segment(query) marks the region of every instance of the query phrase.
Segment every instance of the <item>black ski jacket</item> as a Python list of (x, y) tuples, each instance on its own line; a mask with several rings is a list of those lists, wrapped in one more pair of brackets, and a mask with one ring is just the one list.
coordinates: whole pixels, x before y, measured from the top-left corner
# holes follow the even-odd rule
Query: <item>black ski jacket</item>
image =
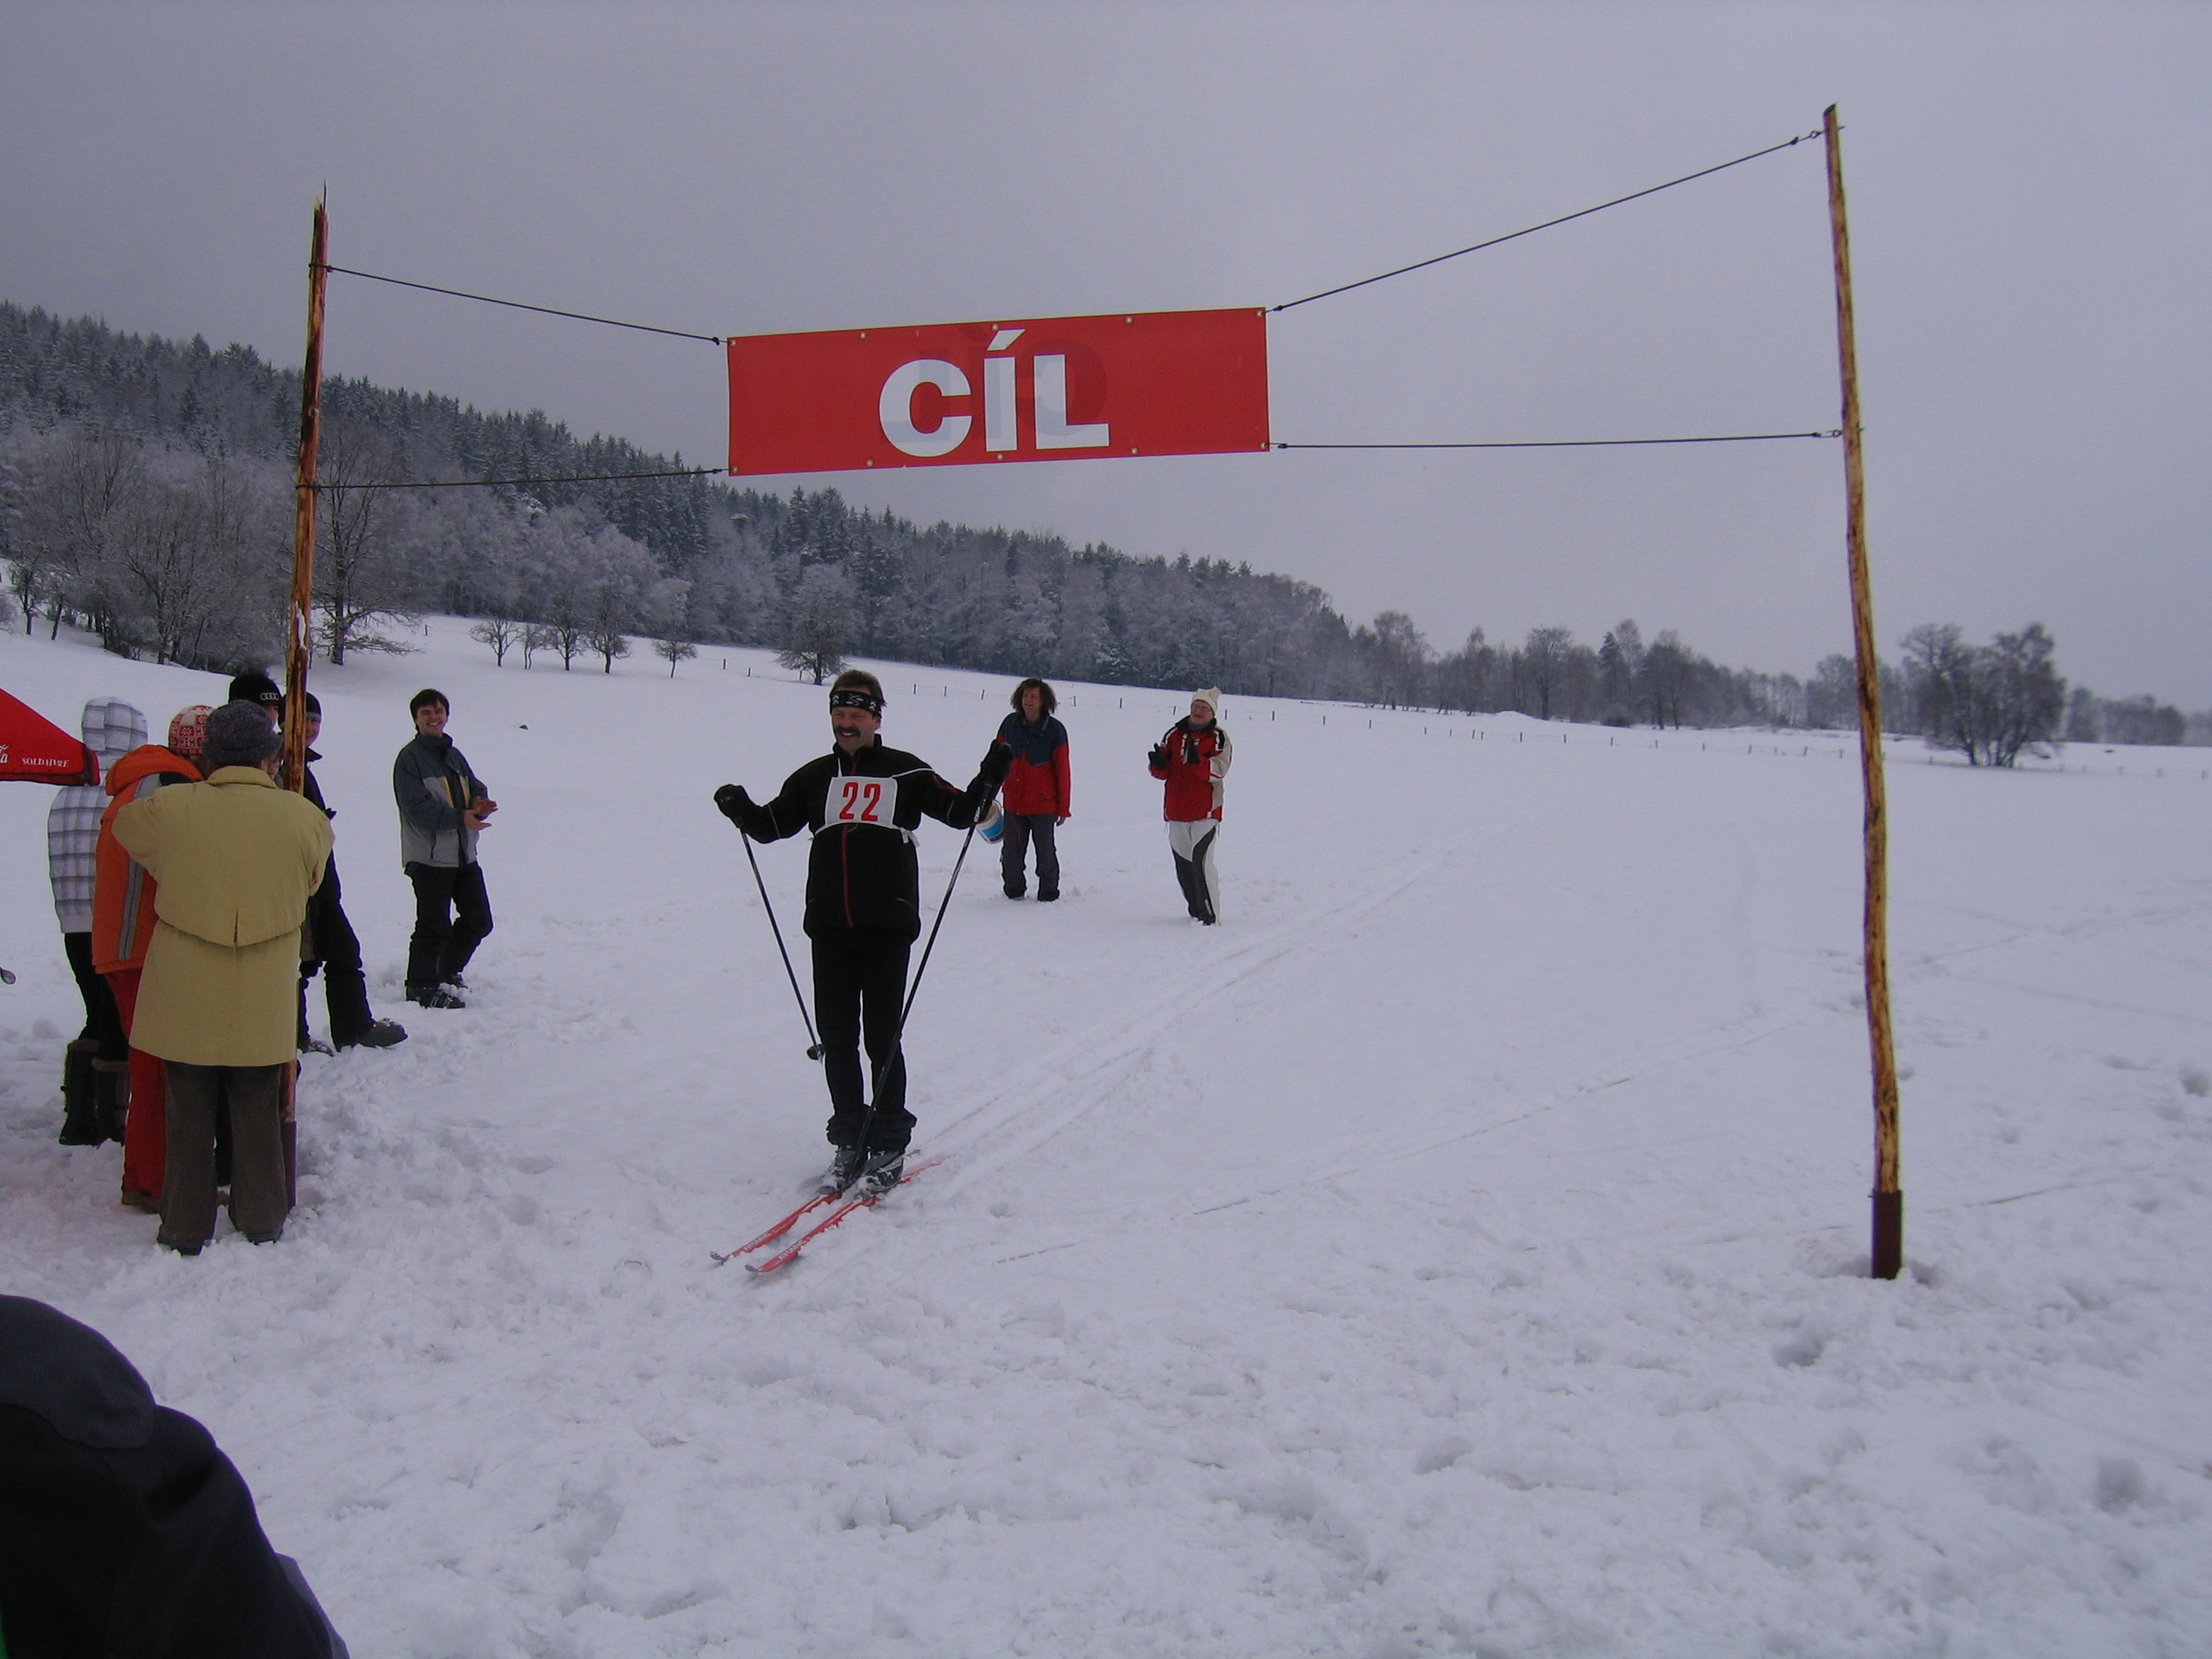
[[(998, 780), (981, 772), (965, 792), (956, 788), (911, 753), (885, 747), (879, 740), (849, 757), (836, 749), (804, 765), (787, 778), (776, 797), (764, 805), (743, 800), (732, 814), (744, 832), (763, 843), (812, 830), (804, 927), (810, 938), (828, 932), (861, 930), (897, 933), (911, 940), (920, 933), (919, 877), (914, 832), (925, 813), (957, 830), (969, 828), (994, 791)], [(839, 789), (842, 821), (830, 823), (830, 796), (836, 780), (853, 777), (896, 780), (896, 807), (888, 823), (860, 820), (871, 813), (864, 789), (848, 802)]]
[(96, 1332), (30, 1298), (0, 1295), (0, 1629), (12, 1659), (332, 1659), (345, 1653), (295, 1566), (269, 1546), (246, 1482), (198, 1420), (159, 1406), (131, 1363)]

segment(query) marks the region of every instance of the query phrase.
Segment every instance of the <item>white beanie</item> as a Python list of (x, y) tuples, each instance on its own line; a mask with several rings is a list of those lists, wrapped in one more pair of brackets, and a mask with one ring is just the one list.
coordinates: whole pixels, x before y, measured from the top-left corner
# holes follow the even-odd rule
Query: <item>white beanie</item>
[(1193, 695), (1194, 701), (1202, 701), (1206, 703), (1216, 720), (1220, 718), (1222, 695), (1218, 688), (1204, 688), (1194, 691)]

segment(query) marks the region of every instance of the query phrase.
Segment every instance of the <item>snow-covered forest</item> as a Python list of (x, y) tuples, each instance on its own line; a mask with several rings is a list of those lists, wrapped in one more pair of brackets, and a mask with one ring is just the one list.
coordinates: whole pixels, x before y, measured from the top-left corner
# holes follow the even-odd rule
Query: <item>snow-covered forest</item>
[[(1843, 726), (1856, 719), (1851, 661), (1834, 654), (1805, 677), (1733, 668), (1710, 660), (1670, 629), (1651, 637), (1626, 619), (1593, 645), (1556, 626), (1495, 641), (1480, 628), (1441, 653), (1400, 610), (1355, 626), (1312, 584), (1254, 569), (1249, 559), (1134, 557), (1099, 544), (855, 511), (832, 489), (774, 495), (696, 476), (467, 489), (394, 487), (459, 481), (676, 471), (686, 464), (606, 436), (580, 440), (542, 412), (484, 414), (447, 398), (332, 379), (325, 389), (317, 597), (328, 657), (404, 647), (419, 613), (480, 617), (483, 642), (502, 665), (611, 667), (636, 637), (769, 646), (817, 667), (847, 655), (1057, 678), (1221, 685), (1232, 692), (1652, 726)], [(297, 436), (298, 376), (243, 347), (175, 342), (0, 303), (0, 538), (17, 623), (72, 617), (121, 654), (218, 668), (274, 656), (289, 566), (291, 460)], [(1999, 765), (2045, 742), (2212, 743), (2212, 710), (2192, 717), (2147, 697), (2109, 701), (2059, 678), (2053, 637), (2038, 623), (1977, 646), (1945, 624), (1905, 633), (1883, 679), (1886, 726)]]

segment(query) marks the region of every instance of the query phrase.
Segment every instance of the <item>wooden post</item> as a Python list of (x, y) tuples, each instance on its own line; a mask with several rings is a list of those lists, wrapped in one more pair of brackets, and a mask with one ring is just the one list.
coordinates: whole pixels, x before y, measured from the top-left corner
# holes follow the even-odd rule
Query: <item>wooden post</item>
[(1891, 1021), (1887, 945), (1887, 824), (1878, 659), (1864, 534), (1863, 474), (1851, 282), (1837, 107), (1830, 106), (1824, 118), (1835, 276), (1847, 499), (1847, 548), (1856, 653), (1864, 809), (1864, 976), (1875, 1108), (1875, 1180), (1872, 1198), (1871, 1275), (1894, 1279), (1903, 1267), (1903, 1200), (1899, 1176), (1899, 1095)]
[(295, 792), (303, 789), (307, 749), (305, 700), (313, 635), (313, 589), (324, 302), (326, 274), (327, 224), (325, 198), (319, 196), (313, 212), (311, 251), (307, 357), (304, 368), (295, 498), (295, 552), (287, 646), (282, 773), (283, 786)]

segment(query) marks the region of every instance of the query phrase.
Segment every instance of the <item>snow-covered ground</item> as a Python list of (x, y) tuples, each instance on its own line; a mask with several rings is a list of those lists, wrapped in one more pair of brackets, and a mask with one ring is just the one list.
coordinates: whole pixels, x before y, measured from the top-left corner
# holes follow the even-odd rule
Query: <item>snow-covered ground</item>
[[(118, 1151), (58, 1147), (59, 1047), (80, 1018), (45, 894), (42, 788), (0, 788), (1, 958), (21, 980), (0, 994), (0, 1283), (94, 1324), (222, 1441), (362, 1659), (383, 1656), (1864, 1656), (2202, 1655), (2212, 1650), (2212, 790), (2187, 750), (2066, 756), (2088, 774), (1893, 763), (1893, 919), (1910, 1273), (1894, 1284), (1865, 1278), (1871, 1130), (1858, 957), (1857, 767), (1832, 738), (1632, 732), (1233, 699), (1221, 928), (1182, 916), (1143, 753), (1184, 703), (1174, 692), (1065, 687), (1077, 793), (1060, 905), (1010, 904), (971, 854), (908, 1033), (919, 1142), (949, 1160), (769, 1279), (709, 1261), (788, 1206), (823, 1163), (823, 1091), (736, 836), (708, 799), (726, 780), (763, 792), (827, 741), (823, 697), (745, 651), (584, 672), (503, 668), (442, 620), (417, 655), (317, 672), (342, 868), (379, 1006), (414, 1033), (398, 1050), (309, 1060), (302, 1082), (303, 1204), (281, 1246), (170, 1256), (116, 1200)], [(410, 915), (386, 780), (421, 684), (452, 696), (453, 733), (502, 803), (483, 850), (497, 923), (458, 1014), (404, 1007), (397, 985)], [(159, 722), (221, 683), (18, 634), (0, 641), (0, 684), (70, 729), (87, 696), (125, 695)], [(890, 667), (887, 737), (964, 781), (1005, 708), (1006, 678)], [(804, 845), (761, 853), (787, 935), (795, 933)], [(924, 825), (925, 902), (934, 905), (960, 840)]]

